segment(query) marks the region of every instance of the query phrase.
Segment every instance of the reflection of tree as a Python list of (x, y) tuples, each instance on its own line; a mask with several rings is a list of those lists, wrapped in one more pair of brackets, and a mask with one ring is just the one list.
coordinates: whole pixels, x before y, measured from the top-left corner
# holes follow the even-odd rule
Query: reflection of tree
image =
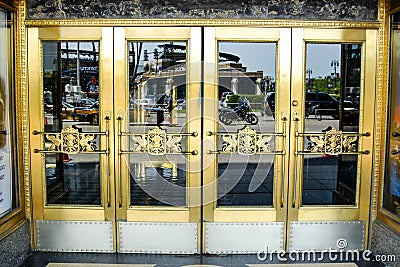
[[(129, 50), (129, 57), (130, 59), (132, 55), (132, 62), (131, 60), (132, 65), (129, 69), (129, 76), (132, 77), (132, 81), (134, 82), (136, 80), (137, 74), (140, 58), (141, 53), (143, 45), (143, 42), (131, 42), (130, 44), (131, 48)], [(135, 50), (135, 46), (136, 44), (136, 48)]]

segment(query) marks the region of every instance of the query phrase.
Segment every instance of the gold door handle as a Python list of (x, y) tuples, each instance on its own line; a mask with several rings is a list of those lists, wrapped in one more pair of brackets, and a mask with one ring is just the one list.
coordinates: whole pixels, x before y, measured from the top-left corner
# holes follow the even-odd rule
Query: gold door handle
[(283, 143), (283, 147), (282, 152), (280, 155), (282, 156), (282, 160), (281, 179), (281, 192), (280, 203), (280, 207), (283, 208), (284, 204), (284, 189), (285, 171), (285, 159), (286, 155), (285, 151), (286, 147), (286, 131), (287, 117), (283, 114), (282, 113), (283, 127), (282, 133)]
[(118, 194), (118, 206), (121, 210), (123, 206), (122, 203), (122, 189), (121, 176), (121, 172), (122, 162), (121, 164), (122, 158), (122, 120), (123, 120), (122, 116), (118, 116), (120, 117), (117, 117), (118, 127), (118, 170), (116, 180), (117, 180)]
[(185, 151), (181, 152), (181, 154), (188, 155), (193, 155), (194, 156), (199, 154), (198, 150), (194, 150), (192, 151)]
[(299, 117), (297, 112), (296, 111), (294, 115), (295, 127), (295, 161), (294, 176), (293, 185), (292, 204), (292, 208), (294, 208), (296, 207), (297, 189), (296, 191), (297, 182), (298, 160), (299, 154), (298, 147), (299, 129), (298, 131), (299, 121)]
[(107, 145), (105, 152), (106, 156), (107, 180), (107, 207), (111, 207), (111, 182), (110, 178), (111, 174), (111, 169), (110, 162), (111, 164), (110, 153), (110, 147), (109, 128), (110, 116), (106, 116), (105, 119), (106, 127), (105, 125), (105, 129), (106, 147)]

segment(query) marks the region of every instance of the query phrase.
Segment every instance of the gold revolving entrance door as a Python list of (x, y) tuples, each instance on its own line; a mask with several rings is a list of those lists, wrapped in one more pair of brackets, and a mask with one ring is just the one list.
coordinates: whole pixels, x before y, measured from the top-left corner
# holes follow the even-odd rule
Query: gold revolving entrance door
[[(79, 28), (58, 28), (30, 28), (28, 32), (31, 167), (35, 237), (35, 249), (43, 251), (88, 251), (134, 253), (171, 253), (186, 254), (257, 253), (267, 247), (271, 250), (336, 249), (339, 241), (347, 245), (338, 249), (362, 249), (366, 246), (369, 211), (373, 117), (373, 110), (366, 108), (374, 105), (376, 50), (376, 30), (357, 30), (196, 27), (123, 27)], [(324, 240), (307, 238), (316, 233), (331, 232)]]

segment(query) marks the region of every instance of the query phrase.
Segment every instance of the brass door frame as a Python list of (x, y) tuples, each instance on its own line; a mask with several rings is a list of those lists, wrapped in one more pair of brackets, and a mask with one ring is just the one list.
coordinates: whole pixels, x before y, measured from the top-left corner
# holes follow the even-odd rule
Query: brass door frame
[[(299, 88), (299, 90), (293, 90), (293, 100), (297, 99), (300, 103), (304, 103), (305, 69), (305, 46), (306, 42), (324, 43), (362, 43), (362, 54), (361, 63), (362, 67), (360, 92), (362, 92), (360, 103), (360, 133), (373, 133), (375, 109), (370, 108), (374, 106), (375, 100), (376, 74), (375, 74), (377, 58), (377, 30), (355, 30), (333, 29), (293, 29), (293, 60), (292, 71), (293, 75), (291, 88)], [(362, 220), (369, 221), (371, 190), (373, 135), (360, 136), (360, 144), (359, 151), (369, 151), (369, 154), (359, 154), (356, 202), (354, 207), (339, 206), (319, 207), (306, 207), (300, 205), (300, 194), (297, 195), (295, 200), (296, 204), (294, 208), (289, 208), (289, 220), (308, 221), (331, 220)], [(290, 149), (291, 159), (289, 169), (294, 171), (295, 161), (295, 146), (292, 145)], [(303, 116), (304, 105), (292, 106), (292, 117), (295, 112)], [(296, 136), (296, 123), (293, 118), (289, 121), (292, 123), (290, 137), (294, 140)], [(296, 191), (301, 193), (301, 178), (296, 181)], [(291, 185), (295, 180), (295, 174), (291, 171), (290, 176)], [(293, 199), (294, 187), (289, 192), (289, 198)], [(300, 122), (298, 131), (303, 132), (303, 126)], [(297, 177), (301, 177), (302, 172), (297, 170)], [(299, 147), (303, 146), (299, 137)], [(298, 170), (303, 170), (300, 164)]]
[[(204, 205), (204, 222), (230, 222), (234, 223), (249, 222), (271, 222), (280, 221), (285, 223), (285, 248), (289, 250), (290, 222), (359, 221), (364, 221), (366, 225), (365, 230), (369, 227), (370, 210), (373, 144), (374, 120), (375, 110), (371, 108), (375, 102), (375, 90), (377, 83), (376, 73), (377, 65), (377, 30), (369, 29), (364, 30), (352, 29), (310, 29), (306, 28), (278, 29), (270, 28), (266, 29), (232, 28), (217, 27), (213, 28), (205, 28), (205, 40), (213, 40), (205, 43), (205, 64), (211, 63), (216, 66), (218, 46), (218, 41), (245, 42), (278, 42), (276, 87), (287, 92), (282, 92), (281, 98), (286, 98), (278, 100), (276, 114), (285, 114), (289, 122), (286, 128), (288, 140), (277, 145), (279, 147), (286, 145), (285, 166), (278, 156), (274, 156), (277, 165), (274, 182), (274, 208), (254, 208), (228, 207), (220, 208), (216, 207), (216, 190), (217, 169), (216, 156), (204, 154), (205, 158), (210, 157), (213, 162), (204, 172), (204, 185), (213, 184), (213, 190), (205, 191), (203, 197), (206, 201), (212, 199), (211, 203)], [(303, 132), (304, 107), (306, 70), (305, 53), (306, 42), (321, 43), (362, 43), (362, 58), (361, 91), (363, 95), (360, 108), (360, 138), (357, 185), (356, 202), (354, 206), (301, 206), (302, 174), (302, 164), (296, 165), (296, 146), (301, 148), (303, 144), (300, 137), (297, 145), (296, 141), (296, 134)], [(218, 72), (216, 68), (204, 68), (205, 97), (218, 100)], [(204, 136), (205, 144), (202, 151), (215, 151), (216, 147), (207, 144), (215, 143), (215, 136)], [(218, 119), (204, 121), (205, 129), (212, 129), (217, 133), (218, 125)], [(204, 108), (205, 118), (213, 118), (218, 112), (216, 106)], [(279, 193), (282, 189), (284, 193), (284, 208), (278, 208)], [(276, 132), (283, 128), (283, 121), (276, 117)], [(367, 247), (368, 233), (366, 233), (363, 246)], [(283, 189), (280, 176), (284, 170)], [(291, 88), (292, 96), (288, 92), (287, 88)]]
[[(127, 75), (127, 41), (182, 41), (187, 42), (188, 51), (187, 52), (187, 101), (193, 103), (199, 98), (200, 88), (201, 73), (199, 68), (201, 59), (200, 56), (201, 37), (200, 28), (192, 27), (182, 27), (176, 28), (168, 27), (158, 28), (154, 27), (134, 28), (130, 27), (124, 28), (118, 26), (115, 30), (115, 52), (114, 71), (115, 75), (114, 84), (115, 92), (121, 92), (115, 102), (115, 111), (117, 115), (114, 121), (115, 125), (119, 125), (118, 117), (122, 117), (121, 132), (127, 132), (127, 124), (123, 114), (128, 114), (129, 106), (129, 99), (126, 93), (129, 85)], [(136, 221), (147, 222), (194, 222), (198, 223), (200, 220), (200, 206), (195, 204), (200, 202), (200, 171), (200, 155), (187, 155), (188, 172), (187, 207), (145, 207), (137, 206), (129, 207), (129, 201), (127, 197), (129, 190), (129, 170), (125, 164), (121, 164), (122, 158), (127, 155), (118, 155), (118, 151), (115, 155), (115, 166), (121, 166), (121, 171), (115, 175), (122, 178), (117, 183), (116, 194), (118, 199), (122, 195), (121, 205), (117, 204), (117, 220), (132, 222)], [(187, 133), (193, 132), (200, 133), (200, 110), (193, 106), (189, 106), (187, 113)], [(188, 137), (188, 151), (199, 151), (200, 137)], [(114, 135), (118, 136), (119, 127), (116, 127)], [(114, 146), (118, 147), (117, 142)]]
[[(114, 153), (114, 148), (108, 141), (114, 138), (113, 131), (110, 131), (106, 117), (111, 117), (113, 91), (106, 88), (112, 88), (112, 67), (113, 29), (109, 27), (79, 28), (69, 27), (64, 27), (60, 28), (28, 28), (28, 53), (29, 95), (30, 133), (31, 165), (36, 167), (31, 169), (33, 208), (33, 221), (45, 220), (86, 221), (104, 221), (115, 222), (114, 171), (113, 164), (106, 164), (109, 160), (108, 156)], [(100, 83), (103, 89), (102, 94), (99, 99), (101, 103), (99, 112), (100, 128), (100, 132), (104, 133), (101, 137), (101, 145), (100, 150), (105, 151), (101, 155), (101, 176), (100, 180), (101, 188), (101, 206), (91, 206), (57, 205), (47, 206), (46, 203), (45, 163), (42, 151), (44, 144), (44, 128), (43, 95), (43, 84), (42, 41), (100, 41)], [(36, 244), (37, 239), (36, 233), (34, 236), (34, 244)], [(35, 234), (37, 225), (34, 223)], [(114, 247), (117, 245), (114, 240)]]
[[(122, 164), (119, 171), (121, 155), (119, 139), (121, 132), (127, 132), (127, 124), (123, 122), (125, 114), (129, 114), (129, 96), (127, 88), (129, 88), (127, 52), (127, 42), (136, 40), (141, 41), (186, 41), (188, 46), (187, 58), (189, 63), (187, 67), (187, 98), (193, 103), (198, 102), (201, 76), (200, 60), (201, 40), (200, 28), (146, 28), (98, 27), (78, 28), (74, 27), (48, 28), (28, 28), (28, 37), (29, 49), (28, 54), (29, 92), (29, 114), (39, 114), (39, 119), (30, 119), (31, 164), (42, 168), (31, 169), (33, 206), (34, 247), (38, 244), (38, 229), (50, 221), (60, 221), (61, 227), (68, 227), (68, 221), (112, 222), (113, 228), (113, 243), (114, 251), (119, 251), (121, 234), (118, 233), (119, 222), (177, 222), (198, 224), (200, 220), (200, 155), (194, 153), (187, 156), (189, 173), (187, 193), (187, 207), (128, 207), (129, 177), (128, 168)], [(106, 153), (101, 156), (101, 207), (69, 205), (46, 206), (46, 176), (44, 172), (44, 153), (48, 153), (43, 146), (46, 133), (43, 124), (44, 119), (43, 104), (43, 68), (42, 41), (100, 41), (100, 47), (100, 117), (102, 121), (100, 131), (104, 133), (100, 149)], [(188, 121), (187, 132), (200, 132), (200, 109), (193, 105), (188, 107), (187, 115)], [(188, 137), (187, 147), (188, 151), (198, 151), (200, 143), (198, 136)], [(199, 248), (200, 240), (196, 239), (198, 243)]]
[[(100, 111), (100, 118), (103, 118), (100, 131), (106, 131), (106, 124), (104, 118), (111, 115), (110, 111), (112, 107), (112, 103), (108, 100), (113, 98), (112, 92), (107, 93), (106, 88), (112, 88), (112, 71), (107, 63), (111, 61), (112, 43), (108, 40), (112, 40), (112, 28), (79, 28), (79, 35), (85, 38), (77, 37), (77, 28), (64, 27), (66, 28), (28, 28), (28, 37), (29, 49), (28, 53), (29, 93), (29, 113), (33, 116), (39, 116), (39, 119), (30, 119), (30, 126), (31, 134), (35, 131), (44, 132), (43, 125), (44, 117), (43, 106), (38, 104), (43, 102), (42, 84), (43, 70), (42, 61), (42, 52), (41, 41), (71, 41), (98, 40), (102, 49), (100, 52), (100, 57), (102, 61), (100, 82), (105, 91), (99, 101), (105, 102)], [(95, 220), (113, 220), (114, 213), (111, 207), (114, 203), (111, 203), (110, 207), (106, 207), (107, 184), (112, 184), (114, 178), (112, 174), (114, 169), (110, 169), (110, 183), (104, 175), (107, 173), (105, 165), (101, 170), (103, 174), (102, 181), (102, 207), (81, 208), (73, 207), (45, 207), (45, 201), (43, 193), (45, 190), (45, 185), (42, 177), (46, 177), (43, 172), (44, 161), (41, 153), (35, 153), (35, 149), (41, 149), (43, 142), (43, 135), (39, 134), (32, 134), (30, 140), (31, 146), (31, 164), (34, 166), (42, 166), (32, 171), (32, 193), (35, 200), (34, 204), (33, 215), (35, 219), (65, 219), (86, 220), (90, 219)], [(101, 149), (107, 149), (105, 137)], [(113, 148), (109, 147), (112, 154)], [(111, 132), (109, 138), (113, 138)], [(110, 192), (113, 192), (113, 188), (110, 188)]]
[[(158, 28), (118, 28), (107, 27), (79, 28), (79, 35), (85, 38), (77, 38), (76, 27), (65, 27), (61, 28), (28, 28), (28, 58), (30, 131), (43, 132), (43, 112), (41, 104), (43, 99), (41, 87), (42, 83), (41, 41), (73, 41), (100, 40), (101, 78), (102, 91), (100, 117), (110, 116), (112, 121), (109, 133), (110, 144), (109, 152), (115, 159), (110, 166), (110, 176), (105, 178), (106, 166), (102, 163), (102, 207), (45, 207), (45, 189), (43, 168), (44, 162), (40, 153), (34, 153), (34, 149), (40, 148), (43, 142), (42, 136), (32, 134), (30, 138), (31, 154), (31, 166), (41, 166), (40, 170), (31, 168), (33, 205), (33, 220), (87, 220), (110, 221), (174, 222), (194, 222), (200, 224), (200, 207), (191, 204), (200, 203), (201, 171), (191, 171), (189, 182), (189, 208), (127, 208), (128, 201), (124, 192), (128, 192), (128, 169), (123, 169), (119, 172), (115, 166), (119, 166), (118, 141), (118, 117), (128, 109), (126, 45), (127, 40), (153, 41), (160, 40), (180, 40), (188, 42), (188, 59), (190, 66), (187, 79), (189, 83), (188, 98), (194, 100), (200, 97), (201, 64), (190, 64), (201, 62), (201, 54), (195, 51), (201, 51), (201, 28), (176, 28), (172, 27)], [(204, 52), (204, 65), (213, 64), (214, 68), (203, 68), (204, 99), (217, 99), (217, 53), (218, 41), (273, 42), (278, 43), (277, 70), (277, 87), (282, 88), (297, 88), (290, 99), (289, 90), (283, 91), (278, 104), (280, 116), (287, 116), (289, 124), (280, 120), (276, 120), (276, 133), (282, 129), (287, 133), (290, 140), (296, 140), (296, 127), (293, 114), (297, 112), (302, 119), (303, 105), (291, 106), (291, 100), (297, 99), (302, 103), (304, 98), (305, 60), (305, 41), (338, 43), (355, 42), (363, 43), (362, 76), (362, 90), (365, 96), (362, 100), (360, 132), (374, 132), (374, 111), (375, 95), (377, 59), (377, 30), (311, 29), (293, 28), (254, 28), (208, 27), (204, 29)], [(206, 119), (202, 122), (201, 111), (196, 105), (188, 110), (188, 132), (201, 132), (203, 160), (214, 162), (204, 170), (203, 203), (204, 218), (205, 222), (273, 222), (339, 220), (363, 220), (369, 223), (372, 168), (372, 153), (358, 156), (363, 159), (358, 167), (362, 171), (358, 181), (356, 207), (299, 207), (300, 194), (296, 195), (294, 208), (290, 208), (290, 200), (294, 198), (294, 192), (301, 192), (301, 171), (297, 173), (297, 179), (295, 184), (295, 147), (293, 143), (281, 141), (276, 147), (289, 151), (284, 156), (274, 156), (277, 163), (275, 177), (279, 177), (284, 174), (283, 179), (275, 178), (274, 190), (274, 208), (216, 208), (216, 168), (215, 155), (204, 153), (204, 151), (214, 150), (215, 137), (207, 135), (202, 129), (217, 131), (217, 120)], [(203, 118), (214, 118), (218, 108), (216, 100), (214, 105), (203, 109)], [(373, 137), (361, 137), (361, 150), (373, 150)], [(200, 170), (201, 160), (199, 155), (191, 155), (189, 165), (191, 170)], [(189, 142), (188, 150), (200, 150), (200, 138)], [(284, 192), (283, 207), (278, 207), (280, 191)], [(124, 92), (122, 97), (114, 100), (114, 92)], [(106, 131), (106, 123), (101, 123), (101, 131)], [(293, 57), (284, 52), (292, 49)], [(114, 249), (118, 246), (116, 237), (114, 239)], [(110, 205), (106, 205), (108, 194), (110, 198)], [(102, 142), (102, 149), (106, 149), (106, 142)], [(39, 113), (39, 119), (31, 119)], [(119, 208), (119, 196), (123, 197)], [(303, 131), (301, 123), (298, 130)], [(286, 229), (285, 240), (289, 234)], [(105, 161), (104, 154), (101, 161)], [(115, 177), (121, 177), (120, 181)]]
[[(214, 67), (214, 69), (209, 67), (204, 68), (205, 85), (204, 92), (205, 99), (214, 99), (215, 106), (204, 108), (204, 118), (214, 118), (218, 112), (218, 72), (217, 68), (218, 58), (217, 54), (219, 41), (263, 42), (277, 43), (277, 67), (276, 84), (277, 88), (289, 88), (290, 84), (290, 53), (283, 53), (290, 50), (290, 28), (251, 28), (233, 28), (218, 27), (214, 28), (205, 28), (205, 48), (205, 65)], [(204, 221), (209, 222), (269, 222), (284, 221), (286, 214), (286, 208), (287, 197), (283, 196), (283, 206), (279, 205), (282, 191), (282, 179), (276, 179), (274, 186), (274, 207), (252, 208), (247, 207), (239, 208), (217, 208), (217, 184), (216, 180), (217, 174), (217, 156), (214, 154), (203, 153), (205, 162), (213, 162), (208, 168), (204, 170), (204, 185), (210, 185), (211, 190), (204, 192), (204, 198), (206, 205), (204, 205)], [(275, 133), (288, 131), (288, 126), (281, 118), (289, 113), (289, 90), (282, 91), (277, 106), (279, 106), (281, 111), (277, 115)], [(208, 136), (203, 132), (204, 144), (203, 151), (213, 151), (217, 150), (212, 144), (216, 144), (216, 135)], [(288, 162), (287, 155), (276, 155), (275, 160), (276, 164), (275, 169), (278, 178), (282, 176), (283, 164)], [(215, 120), (204, 120), (204, 128), (218, 133), (218, 117)], [(285, 145), (284, 138), (280, 138), (275, 150), (286, 150)], [(285, 187), (287, 186), (286, 177), (283, 183), (285, 193), (289, 189)], [(248, 216), (242, 216), (244, 211)]]

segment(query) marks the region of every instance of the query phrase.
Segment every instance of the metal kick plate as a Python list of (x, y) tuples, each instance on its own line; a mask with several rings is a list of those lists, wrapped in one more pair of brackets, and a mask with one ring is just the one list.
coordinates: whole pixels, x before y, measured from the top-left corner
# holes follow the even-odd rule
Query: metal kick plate
[(198, 241), (197, 237), (198, 233), (198, 227), (197, 223), (169, 223), (147, 222), (118, 222), (118, 226), (120, 239), (120, 243), (119, 252), (128, 253), (158, 253), (181, 254), (192, 254), (199, 253), (198, 248)]
[(206, 253), (215, 254), (246, 254), (257, 253), (266, 249), (279, 251), (283, 249), (284, 227), (284, 222), (246, 223), (212, 223), (208, 222), (205, 223), (206, 231)]
[(112, 222), (86, 221), (48, 221), (38, 220), (36, 223), (37, 247), (38, 251), (65, 252), (113, 252), (113, 226)]
[(364, 250), (365, 232), (365, 221), (322, 221), (318, 222), (290, 222), (289, 251), (298, 250), (312, 250), (316, 251), (329, 250)]

